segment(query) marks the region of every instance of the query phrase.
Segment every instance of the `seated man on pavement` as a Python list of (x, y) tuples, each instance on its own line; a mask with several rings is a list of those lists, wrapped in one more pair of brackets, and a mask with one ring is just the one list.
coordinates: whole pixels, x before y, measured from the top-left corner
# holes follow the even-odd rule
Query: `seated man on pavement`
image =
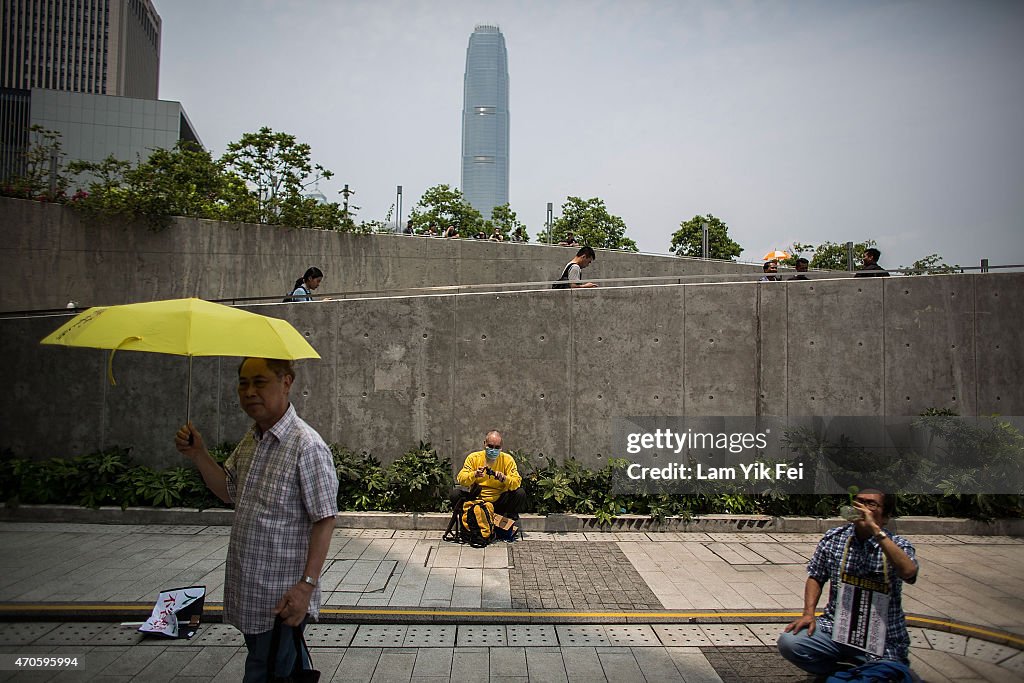
[[(863, 664), (871, 661), (888, 660), (908, 665), (909, 636), (901, 603), (902, 583), (915, 583), (918, 573), (918, 566), (913, 545), (903, 537), (889, 533), (885, 528), (895, 508), (895, 498), (876, 489), (863, 489), (854, 497), (853, 506), (860, 514), (860, 519), (825, 532), (807, 567), (808, 577), (805, 585), (803, 615), (788, 625), (778, 638), (778, 650), (783, 657), (807, 672), (823, 676), (842, 668), (843, 664)], [(831, 581), (827, 605), (822, 616), (815, 618), (815, 611), (825, 583)]]
[(481, 486), (478, 498), (493, 504), (495, 513), (517, 520), (525, 504), (525, 491), (520, 487), (522, 481), (515, 462), (511, 455), (501, 450), (503, 443), (502, 434), (495, 429), (485, 434), (484, 449), (468, 454), (463, 467), (456, 477), (459, 486), (453, 489), (451, 496), (453, 507), (458, 505), (460, 499), (475, 485)]

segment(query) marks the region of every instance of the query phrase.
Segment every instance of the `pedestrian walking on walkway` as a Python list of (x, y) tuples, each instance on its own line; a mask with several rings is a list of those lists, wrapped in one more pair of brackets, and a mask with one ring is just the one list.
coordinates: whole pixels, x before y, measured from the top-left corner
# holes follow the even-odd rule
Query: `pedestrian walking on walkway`
[[(292, 672), (298, 655), (292, 629), (303, 630), (307, 615), (317, 618), (320, 604), (319, 578), (328, 550), (336, 518), (338, 482), (330, 450), (318, 433), (298, 417), (288, 398), (295, 374), (290, 361), (247, 357), (238, 370), (238, 395), (242, 410), (255, 421), (222, 467), (210, 456), (201, 434), (191, 422), (178, 429), (175, 441), (177, 449), (195, 463), (209, 489), (223, 501), (234, 504), (235, 513), (225, 566), (224, 620), (238, 628), (244, 636), (248, 652), (243, 683), (264, 683), (268, 678), (269, 656), (275, 628), (279, 631), (279, 645), (274, 670), (279, 673)], [(310, 668), (308, 652), (303, 653), (304, 668)]]

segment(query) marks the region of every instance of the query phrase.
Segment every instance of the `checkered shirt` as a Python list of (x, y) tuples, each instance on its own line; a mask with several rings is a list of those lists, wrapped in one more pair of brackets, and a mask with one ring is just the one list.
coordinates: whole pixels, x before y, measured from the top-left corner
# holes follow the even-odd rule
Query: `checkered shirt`
[[(860, 577), (883, 581), (883, 551), (878, 543), (872, 538), (861, 541), (856, 537), (853, 523), (828, 530), (818, 545), (807, 567), (808, 576), (822, 583), (830, 581), (829, 598), (823, 615), (817, 618), (817, 628), (828, 634), (832, 633), (839, 584), (841, 580), (843, 552), (847, 541), (852, 536), (846, 564), (846, 573)], [(901, 599), (903, 579), (900, 578), (891, 561), (887, 561), (890, 587), (885, 649), (881, 659), (907, 661), (909, 641)], [(891, 540), (908, 555), (917, 566), (914, 547), (906, 538), (889, 533)], [(909, 582), (916, 582), (916, 575)]]
[[(235, 506), (235, 518), (232, 527), (225, 572), (224, 618), (245, 634), (263, 633), (272, 629), (274, 621), (273, 609), (284, 593), (303, 578), (313, 523), (337, 514), (338, 482), (330, 451), (318, 433), (297, 416), (292, 405), (275, 425), (260, 436), (255, 425), (247, 432), (225, 464), (228, 491)], [(321, 594), (316, 586), (310, 599), (309, 614), (318, 617)]]

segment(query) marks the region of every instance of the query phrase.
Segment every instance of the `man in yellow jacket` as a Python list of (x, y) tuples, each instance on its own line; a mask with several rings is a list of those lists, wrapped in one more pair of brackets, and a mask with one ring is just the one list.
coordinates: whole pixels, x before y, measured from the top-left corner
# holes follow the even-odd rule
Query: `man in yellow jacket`
[[(475, 484), (480, 486), (479, 498), (492, 503), (496, 513), (516, 520), (525, 504), (525, 492), (520, 488), (522, 480), (513, 457), (502, 450), (503, 441), (501, 433), (494, 429), (486, 434), (484, 442), (484, 449), (469, 454), (462, 469), (456, 477), (458, 484), (466, 489), (472, 489)], [(451, 499), (454, 506), (466, 490), (457, 487), (452, 491)]]

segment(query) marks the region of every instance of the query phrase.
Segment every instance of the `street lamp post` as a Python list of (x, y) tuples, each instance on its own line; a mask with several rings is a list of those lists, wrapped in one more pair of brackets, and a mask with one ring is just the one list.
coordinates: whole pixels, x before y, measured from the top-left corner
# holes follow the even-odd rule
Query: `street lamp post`
[(402, 186), (398, 184), (397, 188), (396, 205), (397, 209), (396, 228), (396, 233), (400, 233), (402, 229), (401, 227), (402, 217)]

